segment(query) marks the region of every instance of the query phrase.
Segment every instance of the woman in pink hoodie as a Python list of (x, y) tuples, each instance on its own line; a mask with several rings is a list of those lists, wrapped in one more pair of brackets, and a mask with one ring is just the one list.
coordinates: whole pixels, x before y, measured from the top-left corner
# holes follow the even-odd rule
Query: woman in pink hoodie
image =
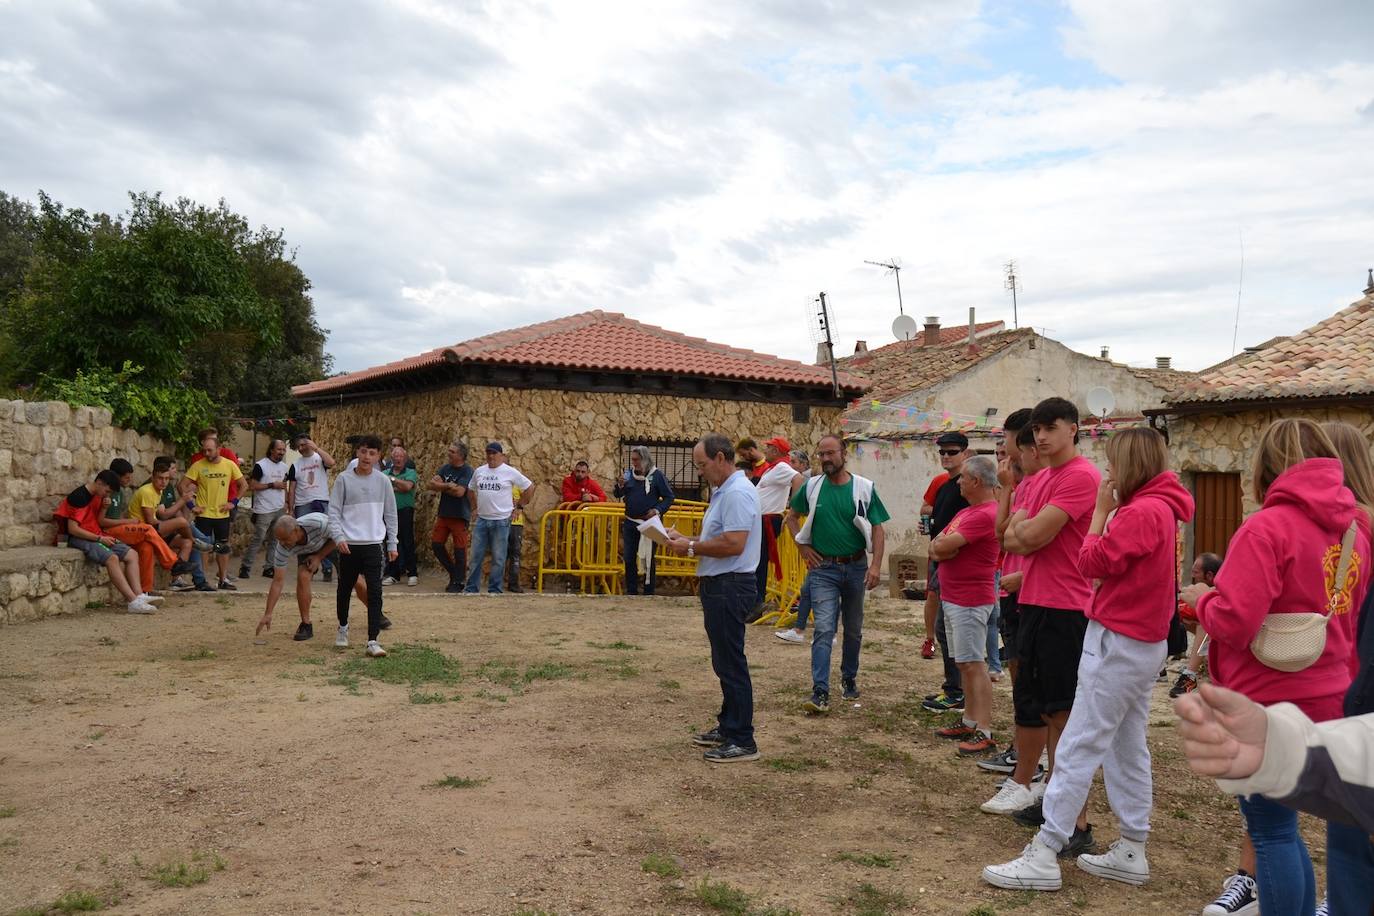
[(1121, 838), (1103, 855), (1079, 855), (1078, 867), (1094, 875), (1139, 886), (1149, 878), (1145, 850), (1152, 800), (1151, 762), (1146, 739), (1152, 689), (1167, 654), (1167, 634), (1175, 606), (1177, 525), (1192, 519), (1195, 504), (1174, 473), (1167, 470), (1168, 454), (1164, 438), (1152, 428), (1132, 428), (1115, 433), (1107, 444), (1108, 474), (1102, 481), (1093, 518), (1078, 555), (1078, 569), (1087, 580), (1100, 580), (1089, 606), (1074, 705), (1056, 753), (1053, 771), (1043, 801), (1044, 824), (1020, 859), (984, 870), (984, 879), (1000, 887), (1055, 890), (1062, 885), (1057, 856), (1071, 837), (1098, 767), (1102, 766), (1108, 799), (1121, 824)]
[[(1266, 706), (1284, 700), (1296, 704), (1315, 723), (1341, 717), (1343, 696), (1351, 681), (1352, 615), (1360, 607), (1369, 584), (1370, 530), (1368, 515), (1357, 510), (1354, 496), (1344, 484), (1342, 464), (1328, 435), (1314, 422), (1303, 419), (1281, 419), (1267, 427), (1258, 445), (1253, 470), (1254, 497), (1262, 509), (1248, 517), (1233, 537), (1213, 589), (1198, 584), (1185, 589), (1182, 597), (1197, 609), (1200, 625), (1210, 635), (1209, 667), (1213, 681)], [(1249, 837), (1255, 848), (1257, 889), (1261, 913), (1306, 916), (1315, 910), (1315, 876), (1293, 811), (1258, 795), (1239, 799)], [(1264, 665), (1249, 649), (1268, 613), (1324, 612), (1330, 603), (1333, 609), (1324, 651), (1314, 664), (1298, 672), (1282, 672)], [(1343, 538), (1353, 519), (1358, 530), (1345, 582), (1334, 582)]]

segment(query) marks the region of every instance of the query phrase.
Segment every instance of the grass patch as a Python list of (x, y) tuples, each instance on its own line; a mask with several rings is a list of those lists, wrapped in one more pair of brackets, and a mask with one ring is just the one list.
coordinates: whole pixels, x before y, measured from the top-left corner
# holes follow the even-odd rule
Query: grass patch
[(405, 684), (412, 687), (428, 683), (455, 684), (462, 678), (460, 662), (429, 646), (424, 645), (400, 643), (389, 648), (387, 656), (376, 659), (354, 657), (347, 660), (337, 669), (338, 676), (356, 678), (364, 676), (390, 684)]
[(295, 659), (295, 664), (322, 666), (325, 664), (325, 658), (322, 656), (303, 656)]
[(968, 911), (967, 916), (997, 916), (996, 910), (988, 904), (982, 904)]
[(112, 647), (120, 645), (118, 641), (109, 636), (101, 636), (96, 641), (97, 645), (108, 647)]
[(611, 643), (600, 643), (592, 641), (585, 642), (587, 646), (598, 649), (624, 651), (642, 651), (642, 647), (622, 640), (618, 640)]
[(233, 617), (223, 617), (223, 623), (228, 624), (233, 624), (237, 623), (237, 619)]
[(843, 907), (857, 916), (888, 916), (895, 911), (903, 910), (910, 906), (911, 900), (900, 891), (891, 891), (880, 889), (866, 882), (858, 885), (840, 902)]
[(0, 841), (0, 849), (5, 849), (14, 848), (19, 846), (19, 840), (14, 837), (7, 837)]
[(597, 659), (592, 662), (599, 667), (606, 673), (621, 679), (627, 679), (636, 677), (640, 674), (640, 670), (637, 666), (622, 658), (614, 659)]
[(201, 646), (182, 656), (180, 660), (187, 661), (208, 660), (216, 657), (216, 653), (212, 650), (205, 646)]
[(113, 672), (113, 676), (123, 678), (130, 678), (134, 677), (139, 673), (137, 668), (127, 670)]
[(706, 906), (732, 916), (748, 916), (751, 898), (746, 892), (724, 881), (712, 881), (704, 878), (695, 890), (696, 899)]
[(0, 819), (14, 817), (18, 810), (13, 806), (5, 805), (0, 805)]
[(99, 731), (86, 735), (88, 741), (96, 741), (101, 739), (107, 734), (103, 731)]
[(492, 683), (514, 689), (519, 685), (521, 678), (518, 668), (512, 663), (496, 660), (487, 660), (477, 670), (478, 676)]
[(180, 862), (156, 866), (148, 876), (149, 879), (165, 887), (190, 887), (207, 882), (209, 878), (209, 871), (205, 866)]
[(676, 680), (666, 679), (658, 682), (658, 687), (669, 690), (677, 690), (681, 689), (681, 684)]
[(354, 675), (342, 673), (328, 680), (330, 684), (343, 687), (346, 693), (356, 696), (361, 695), (360, 690), (360, 682), (358, 677)]
[(771, 757), (766, 764), (775, 771), (786, 773), (792, 773), (830, 767), (828, 761), (820, 758), (804, 757), (784, 757)]
[(216, 603), (223, 607), (228, 607), (231, 603), (230, 599), (226, 596), (218, 596), (216, 599)]
[(674, 859), (668, 856), (654, 852), (645, 857), (641, 864), (642, 871), (654, 874), (664, 878), (673, 878), (681, 875), (682, 871)]
[(96, 600), (85, 602), (85, 609), (90, 610), (95, 610), (104, 607), (105, 602)]
[(446, 695), (441, 692), (430, 692), (428, 693), (412, 690), (409, 695), (409, 703), (416, 705), (421, 705), (440, 704), (461, 699), (461, 694)]
[(488, 782), (490, 778), (477, 778), (461, 777), (449, 775), (429, 785), (435, 788), (446, 788), (463, 789), (476, 788)]
[(103, 910), (107, 904), (106, 900), (89, 891), (70, 891), (55, 899), (51, 904), (26, 907), (14, 911), (13, 916), (45, 916), (54, 912), (66, 914), (80, 912), (91, 912)]
[(897, 859), (896, 855), (881, 853), (858, 853), (842, 852), (837, 855), (837, 860), (843, 862), (849, 862), (867, 867), (890, 868), (894, 865)]
[(570, 666), (556, 662), (546, 662), (541, 664), (527, 667), (522, 677), (523, 682), (527, 684), (537, 680), (553, 680), (566, 678), (572, 676), (573, 670)]

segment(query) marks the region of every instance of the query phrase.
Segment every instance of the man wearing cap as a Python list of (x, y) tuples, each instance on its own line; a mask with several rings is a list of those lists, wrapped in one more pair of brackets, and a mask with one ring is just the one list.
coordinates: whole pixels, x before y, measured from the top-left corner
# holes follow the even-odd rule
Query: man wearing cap
[(781, 579), (782, 573), (776, 538), (782, 530), (782, 520), (792, 489), (792, 483), (798, 472), (786, 460), (792, 450), (789, 441), (781, 436), (775, 436), (764, 443), (765, 465), (757, 482), (763, 534), (756, 575), (757, 600), (747, 622), (752, 622), (762, 616), (766, 602), (770, 566), (773, 578)]
[[(471, 534), (471, 557), (465, 594), (479, 594), (483, 560), (489, 551), (491, 559), (487, 590), (492, 594), (501, 594), (512, 519), (528, 502), (533, 493), (533, 482), (519, 471), (506, 463), (502, 443), (492, 441), (486, 447), (486, 464), (474, 469), (468, 490), (473, 501), (477, 516)], [(520, 491), (518, 502), (512, 494), (516, 486)]]
[[(959, 476), (968, 454), (968, 439), (962, 432), (950, 431), (939, 436), (936, 441), (941, 467), (950, 477), (935, 494), (930, 519), (930, 535), (933, 542), (960, 511), (970, 507), (959, 486)], [(938, 583), (938, 562), (931, 560), (927, 589), (926, 622), (933, 625), (944, 667), (944, 679), (941, 692), (925, 699), (922, 706), (935, 711), (944, 711), (964, 708), (964, 695), (958, 667), (949, 654)]]

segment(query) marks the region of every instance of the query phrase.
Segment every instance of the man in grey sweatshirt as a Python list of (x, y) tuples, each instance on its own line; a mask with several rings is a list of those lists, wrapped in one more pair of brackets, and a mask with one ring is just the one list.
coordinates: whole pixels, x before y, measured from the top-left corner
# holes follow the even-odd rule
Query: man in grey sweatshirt
[(360, 575), (366, 583), (368, 614), (368, 637), (366, 655), (381, 658), (387, 654), (378, 641), (383, 619), (383, 590), (381, 582), (385, 563), (397, 558), (397, 512), (392, 487), (387, 477), (376, 468), (383, 443), (375, 434), (359, 437), (356, 465), (340, 474), (333, 484), (328, 511), (330, 535), (339, 553), (338, 569), (337, 614), (339, 624), (335, 647), (347, 648), (350, 596)]

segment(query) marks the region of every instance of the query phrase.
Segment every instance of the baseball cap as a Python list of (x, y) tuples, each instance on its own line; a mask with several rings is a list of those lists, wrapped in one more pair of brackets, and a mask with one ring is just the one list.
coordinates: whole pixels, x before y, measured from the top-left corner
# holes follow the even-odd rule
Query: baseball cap
[(497, 442), (489, 442), (485, 450), (488, 453), (492, 452), (501, 453), (504, 451), (501, 443)]
[(792, 448), (790, 442), (785, 438), (781, 436), (776, 436), (763, 443), (767, 446), (772, 446), (785, 455), (791, 452)]
[(943, 434), (937, 438), (936, 445), (948, 445), (957, 446), (964, 449), (968, 447), (969, 441), (963, 433), (952, 431)]

